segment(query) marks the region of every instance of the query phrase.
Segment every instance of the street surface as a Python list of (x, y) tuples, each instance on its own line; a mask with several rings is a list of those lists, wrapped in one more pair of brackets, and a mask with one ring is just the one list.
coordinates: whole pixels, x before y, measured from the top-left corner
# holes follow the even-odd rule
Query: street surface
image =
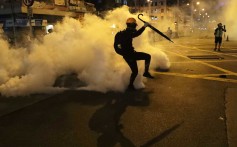
[(152, 73), (156, 78), (153, 80), (148, 79), (145, 89), (134, 91), (128, 91), (124, 93), (117, 93), (113, 92), (105, 93), (72, 90), (56, 95), (34, 95), (26, 97), (8, 98), (0, 97), (0, 147), (98, 147), (171, 147), (237, 147), (236, 133), (237, 91), (237, 41), (223, 41), (223, 48), (221, 52), (213, 52), (214, 43), (213, 39), (180, 38), (172, 40), (176, 43), (170, 43), (166, 41), (157, 42), (156, 46), (162, 49), (168, 56), (171, 62), (171, 67), (169, 71), (161, 71), (158, 69)]

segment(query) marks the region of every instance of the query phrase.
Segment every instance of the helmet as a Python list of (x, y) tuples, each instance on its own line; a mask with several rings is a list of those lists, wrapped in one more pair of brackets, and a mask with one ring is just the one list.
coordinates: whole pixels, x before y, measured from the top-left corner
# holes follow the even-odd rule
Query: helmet
[(135, 29), (137, 25), (136, 20), (137, 19), (135, 19), (131, 17), (132, 18), (128, 18), (126, 22), (128, 28), (134, 28)]
[(135, 19), (131, 17), (132, 18), (128, 18), (126, 22), (127, 24), (130, 23), (135, 23), (136, 25), (136, 19)]

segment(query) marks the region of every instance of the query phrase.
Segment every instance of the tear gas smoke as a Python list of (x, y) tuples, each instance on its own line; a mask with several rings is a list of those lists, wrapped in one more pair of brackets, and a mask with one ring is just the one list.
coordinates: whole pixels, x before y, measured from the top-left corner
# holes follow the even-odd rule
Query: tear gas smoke
[(227, 1), (219, 0), (215, 0), (213, 1), (200, 1), (200, 3), (197, 7), (197, 5), (194, 5), (194, 9), (195, 8), (201, 12), (202, 12), (201, 9), (203, 8), (205, 9), (203, 12), (207, 13), (209, 17), (207, 18), (203, 16), (205, 19), (205, 21), (201, 23), (200, 24), (199, 20), (194, 20), (194, 23), (204, 27), (208, 29), (204, 31), (202, 31), (203, 33), (195, 33), (195, 31), (192, 35), (197, 36), (204, 35), (214, 38), (214, 29), (217, 28), (217, 24), (220, 23), (221, 23), (226, 26), (227, 30), (228, 31), (224, 34), (227, 35), (232, 39), (237, 39), (237, 21), (234, 17), (233, 14), (235, 14), (237, 2), (236, 0), (225, 0)]
[[(83, 22), (81, 22), (72, 18), (65, 18), (62, 22), (57, 24), (53, 33), (44, 36), (43, 43), (33, 42), (30, 51), (28, 51), (24, 48), (11, 49), (6, 41), (2, 39), (0, 41), (1, 46), (0, 63), (0, 94), (7, 96), (19, 96), (40, 93), (44, 93), (57, 92), (65, 89), (62, 88), (55, 88), (53, 85), (57, 77), (64, 74), (77, 73), (78, 79), (79, 79), (88, 85), (79, 89), (91, 90), (103, 92), (112, 91), (118, 91), (123, 92), (126, 88), (128, 84), (131, 72), (128, 66), (125, 62), (122, 57), (116, 54), (113, 48), (114, 35), (111, 31), (116, 32), (125, 28), (125, 22), (128, 17), (132, 17), (137, 18), (137, 15), (129, 14), (128, 7), (123, 7), (110, 12), (109, 12), (105, 19), (102, 19), (94, 15), (89, 14), (85, 15)], [(134, 45), (137, 51), (145, 51), (151, 54), (152, 58), (151, 69), (159, 68), (164, 69), (168, 69), (170, 65), (167, 56), (157, 48), (149, 44), (148, 35), (146, 30), (141, 36), (135, 39)], [(144, 87), (145, 78), (142, 77), (144, 65), (144, 62), (138, 62), (140, 72), (135, 82), (135, 87), (140, 88)], [(113, 24), (116, 24), (116, 30), (109, 27)], [(143, 26), (142, 22), (138, 22), (138, 27)]]
[(225, 5), (226, 5), (226, 6), (223, 13), (224, 14), (223, 18), (224, 22), (224, 26), (226, 22), (226, 25), (227, 29), (227, 33), (231, 39), (235, 39), (236, 41), (237, 37), (237, 21), (234, 15), (236, 13), (236, 9), (237, 1), (235, 0), (230, 0), (228, 1), (227, 1)]

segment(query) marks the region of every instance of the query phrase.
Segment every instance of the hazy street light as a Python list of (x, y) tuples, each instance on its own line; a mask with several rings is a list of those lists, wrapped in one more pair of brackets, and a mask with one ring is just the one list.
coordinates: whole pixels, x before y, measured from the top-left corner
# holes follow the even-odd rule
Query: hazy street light
[(149, 14), (148, 12), (150, 18), (151, 16), (151, 5), (152, 1), (151, 0), (147, 0), (148, 4), (148, 8)]
[[(197, 9), (194, 9), (194, 2), (195, 1), (191, 0), (190, 4), (191, 2), (191, 24), (192, 28), (194, 27), (194, 23), (193, 16), (194, 18), (193, 13), (197, 11)], [(196, 5), (200, 5), (200, 2), (198, 1), (197, 0)], [(199, 11), (199, 16), (200, 14), (200, 9)]]

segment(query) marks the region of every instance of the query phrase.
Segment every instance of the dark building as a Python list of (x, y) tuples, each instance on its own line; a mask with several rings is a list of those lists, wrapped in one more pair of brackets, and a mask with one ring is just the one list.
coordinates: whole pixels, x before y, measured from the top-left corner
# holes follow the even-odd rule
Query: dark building
[[(96, 9), (99, 11), (103, 11), (110, 10), (114, 8), (118, 7), (122, 5), (128, 5), (130, 7), (143, 7), (147, 5), (148, 0), (85, 0), (85, 1), (95, 4)], [(180, 6), (185, 5), (191, 1), (189, 0), (167, 0), (167, 6), (171, 6), (180, 5)]]
[(134, 6), (135, 4), (135, 0), (86, 0), (84, 1), (89, 2), (95, 4), (95, 6), (98, 12), (99, 11), (104, 11), (111, 10), (117, 7), (119, 7), (123, 5)]
[(32, 6), (28, 7), (24, 4), (22, 0), (5, 0), (0, 2), (0, 23), (3, 25), (4, 35), (8, 37), (10, 41), (15, 42), (21, 42), (27, 38), (28, 36), (35, 37), (43, 35), (47, 33), (47, 25), (53, 25), (57, 22), (62, 20), (66, 16), (72, 17), (78, 19), (82, 19), (85, 13), (95, 13), (96, 11), (94, 4), (87, 2), (83, 0), (35, 0)]

